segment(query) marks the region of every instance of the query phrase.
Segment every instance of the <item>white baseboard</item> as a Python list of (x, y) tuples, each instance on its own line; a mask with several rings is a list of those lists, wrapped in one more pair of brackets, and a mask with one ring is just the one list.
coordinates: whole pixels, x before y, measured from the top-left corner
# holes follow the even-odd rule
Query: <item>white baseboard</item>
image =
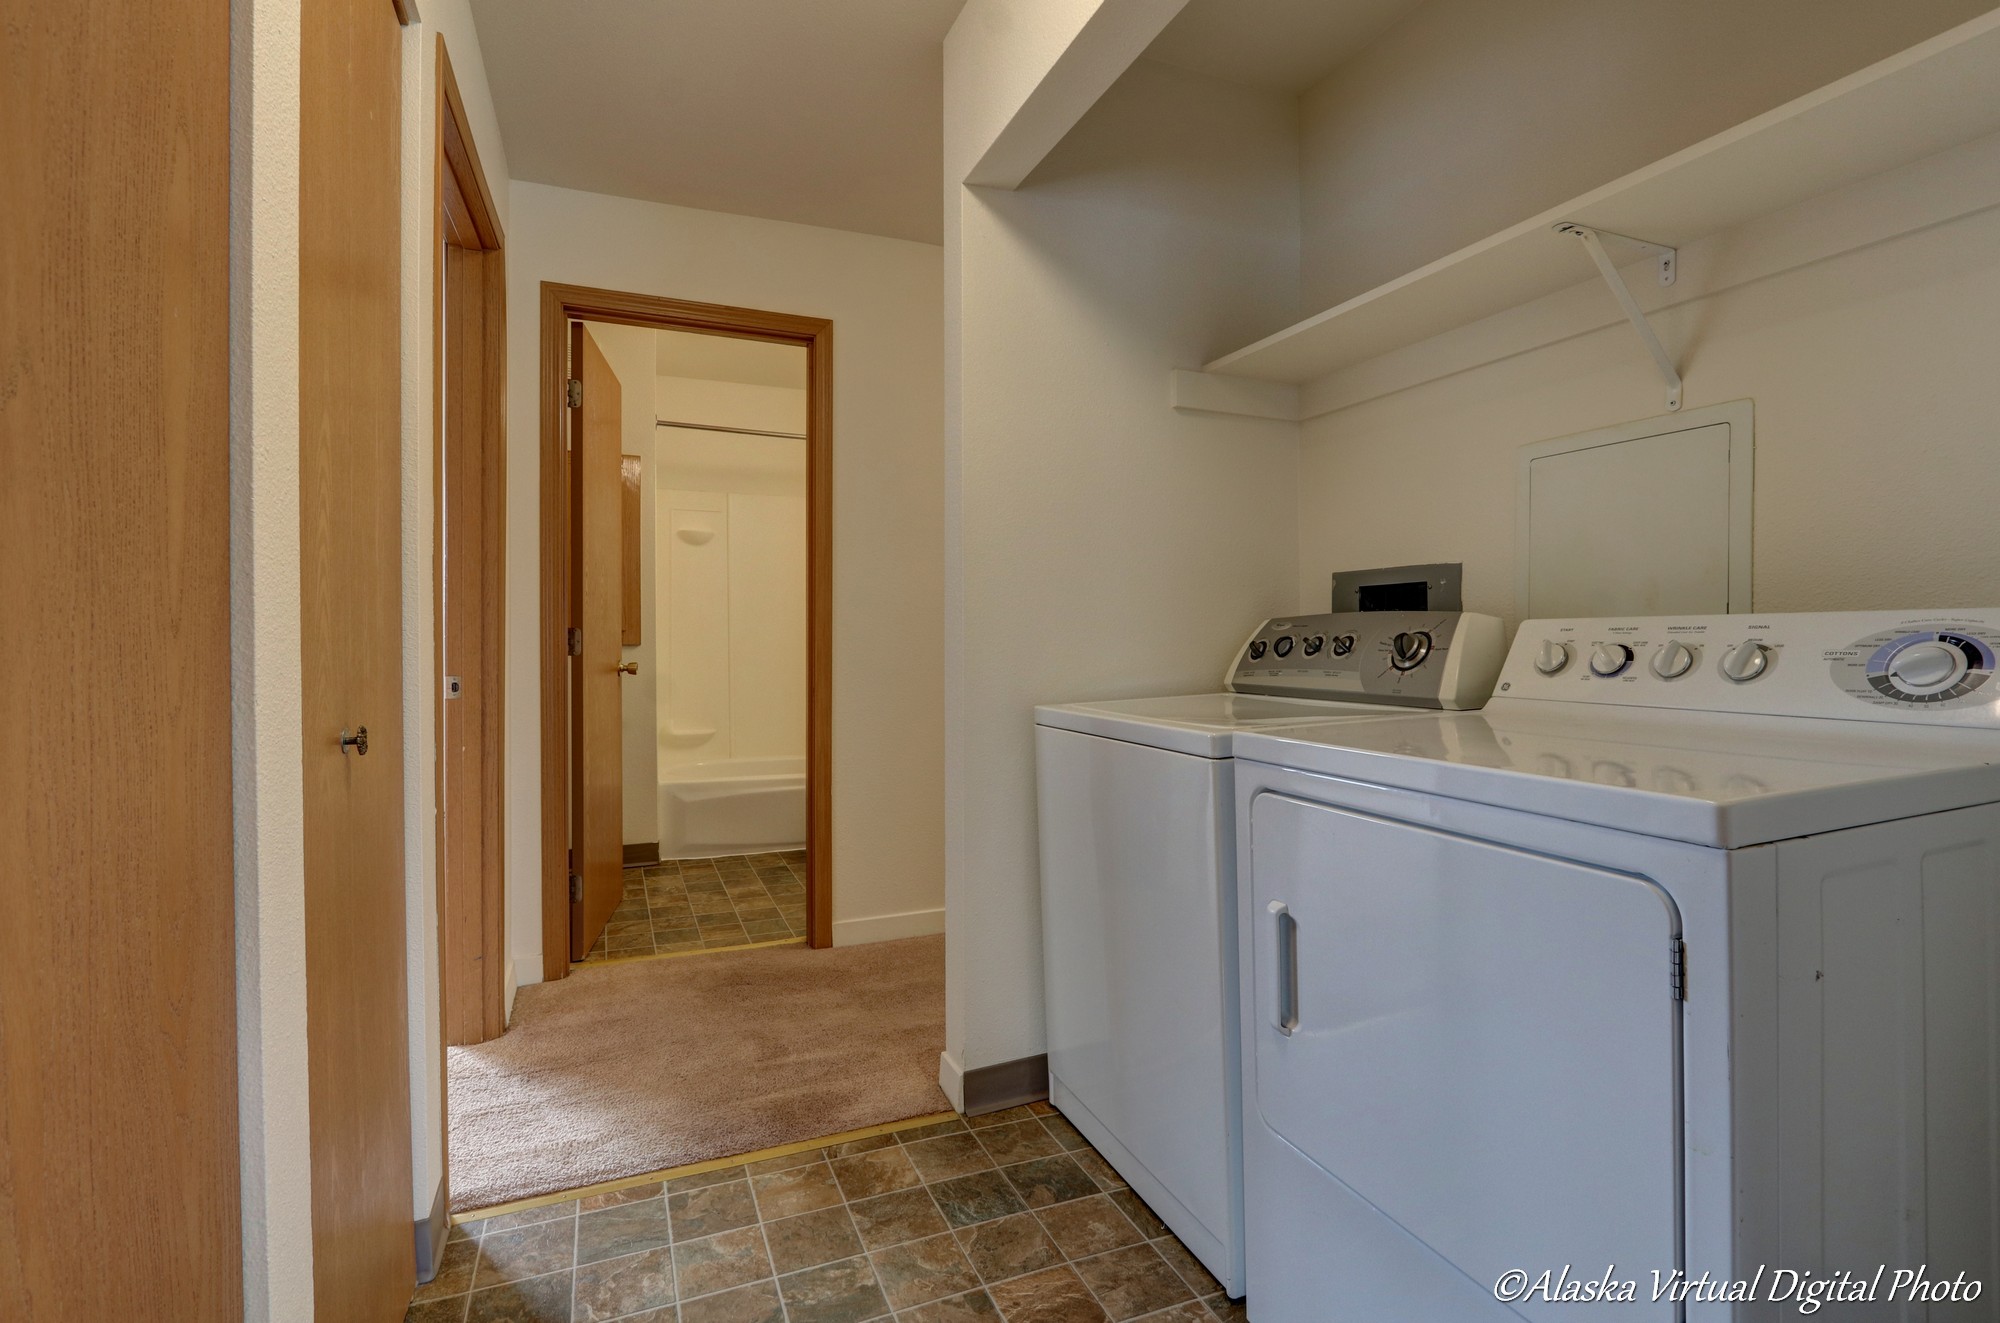
[(963, 1069), (949, 1051), (940, 1052), (940, 1061), (938, 1081), (940, 1089), (944, 1092), (955, 1111), (963, 1112)]
[(945, 910), (938, 908), (836, 921), (833, 925), (833, 946), (844, 946), (942, 933), (945, 928)]

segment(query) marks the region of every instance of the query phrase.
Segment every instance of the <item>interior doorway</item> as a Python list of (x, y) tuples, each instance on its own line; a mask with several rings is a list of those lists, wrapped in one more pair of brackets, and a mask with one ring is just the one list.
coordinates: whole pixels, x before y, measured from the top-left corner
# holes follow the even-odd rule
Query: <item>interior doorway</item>
[[(542, 296), (543, 976), (556, 980), (585, 957), (714, 948), (726, 926), (733, 937), (831, 944), (831, 329), (827, 320), (545, 283)], [(711, 364), (732, 359), (734, 375), (795, 376), (796, 416), (705, 410), (684, 391), (675, 417), (658, 363)], [(789, 828), (783, 805), (788, 775), (804, 783), (796, 828)], [(788, 592), (783, 564), (793, 541), (803, 546), (798, 591)], [(657, 890), (666, 931), (633, 921)], [(643, 332), (642, 369), (614, 370), (612, 359), (632, 360), (632, 332)], [(730, 689), (764, 684), (763, 698), (731, 706)], [(651, 681), (652, 703), (628, 703), (631, 681)], [(796, 659), (795, 687), (785, 693), (789, 637)], [(649, 617), (640, 583), (650, 576), (657, 586)], [(653, 435), (635, 443), (627, 414)], [(795, 508), (799, 526), (788, 532), (784, 513)]]

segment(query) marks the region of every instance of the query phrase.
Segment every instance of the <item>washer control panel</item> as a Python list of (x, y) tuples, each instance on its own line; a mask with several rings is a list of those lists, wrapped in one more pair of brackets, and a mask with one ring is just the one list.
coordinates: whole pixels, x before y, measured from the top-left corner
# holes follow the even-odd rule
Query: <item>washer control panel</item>
[(1489, 695), (1504, 656), (1504, 630), (1497, 617), (1458, 612), (1358, 611), (1275, 618), (1266, 622), (1243, 644), (1224, 683), (1236, 692), (1457, 710), (1482, 706)]
[(2000, 608), (1923, 613), (1872, 612), (1587, 619), (1528, 621), (1521, 626), (1493, 696), (1498, 699), (1585, 702), (1689, 710), (2000, 728), (2000, 685), (1993, 680), (2000, 651)]

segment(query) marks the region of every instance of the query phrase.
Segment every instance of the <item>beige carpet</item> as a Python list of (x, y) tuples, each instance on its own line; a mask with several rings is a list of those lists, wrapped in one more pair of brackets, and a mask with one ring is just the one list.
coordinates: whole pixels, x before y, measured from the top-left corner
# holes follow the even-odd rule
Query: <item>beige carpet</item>
[(448, 1050), (452, 1207), (465, 1210), (943, 1110), (950, 1106), (935, 1082), (944, 1038), (943, 938), (936, 936), (821, 950), (792, 947), (661, 958), (579, 968), (569, 978), (520, 990), (512, 1029), (487, 1044)]

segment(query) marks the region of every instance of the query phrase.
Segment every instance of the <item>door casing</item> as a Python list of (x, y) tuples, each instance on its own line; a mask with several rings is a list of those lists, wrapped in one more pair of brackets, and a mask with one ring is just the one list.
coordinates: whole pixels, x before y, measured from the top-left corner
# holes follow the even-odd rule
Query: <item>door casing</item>
[(569, 828), (570, 723), (567, 673), (569, 475), (564, 443), (569, 322), (580, 320), (753, 339), (802, 346), (808, 355), (807, 470), (807, 923), (811, 947), (832, 945), (832, 378), (833, 322), (825, 319), (544, 281), (540, 301), (540, 641), (543, 978), (560, 979), (570, 971)]

